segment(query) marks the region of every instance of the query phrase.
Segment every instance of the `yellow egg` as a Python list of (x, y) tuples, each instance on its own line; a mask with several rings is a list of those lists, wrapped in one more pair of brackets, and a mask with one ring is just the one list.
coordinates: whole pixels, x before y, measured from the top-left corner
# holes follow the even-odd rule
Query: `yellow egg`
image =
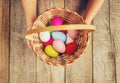
[(59, 55), (57, 51), (54, 49), (52, 45), (49, 45), (45, 47), (45, 52), (48, 56), (56, 58), (54, 57), (57, 57)]

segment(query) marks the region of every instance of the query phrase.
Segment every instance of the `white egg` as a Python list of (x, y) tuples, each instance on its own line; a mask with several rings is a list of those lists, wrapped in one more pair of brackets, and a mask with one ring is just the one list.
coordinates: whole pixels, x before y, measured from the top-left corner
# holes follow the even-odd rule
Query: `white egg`
[(39, 36), (41, 40), (41, 41), (46, 42), (50, 39), (50, 35), (49, 31), (44, 31), (46, 32), (40, 32)]
[(67, 36), (66, 44), (74, 42), (74, 39), (71, 38), (68, 34), (69, 33), (66, 34)]

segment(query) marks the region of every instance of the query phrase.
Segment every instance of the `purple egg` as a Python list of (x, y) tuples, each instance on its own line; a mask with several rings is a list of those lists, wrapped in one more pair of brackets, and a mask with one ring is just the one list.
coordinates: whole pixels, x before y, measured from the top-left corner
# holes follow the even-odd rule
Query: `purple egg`
[(74, 39), (77, 37), (78, 31), (76, 30), (69, 30), (67, 31), (69, 36)]
[(61, 40), (54, 40), (53, 42), (53, 46), (56, 51), (60, 53), (64, 53), (65, 51), (65, 45), (63, 41)]

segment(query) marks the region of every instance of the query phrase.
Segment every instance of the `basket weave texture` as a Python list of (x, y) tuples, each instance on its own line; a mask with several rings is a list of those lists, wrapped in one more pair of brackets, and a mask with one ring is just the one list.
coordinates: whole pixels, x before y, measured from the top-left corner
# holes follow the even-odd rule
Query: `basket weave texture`
[[(45, 54), (44, 49), (44, 47), (42, 43), (39, 38), (39, 35), (34, 37), (34, 40), (31, 40), (31, 45), (34, 52), (42, 61), (48, 64), (57, 66), (60, 65), (64, 66), (73, 62), (79, 58), (80, 56), (84, 51), (87, 45), (87, 44), (89, 37), (89, 33), (92, 31), (90, 30), (79, 30), (78, 29), (79, 33), (76, 38), (75, 41), (77, 44), (77, 51), (73, 54), (72, 55), (62, 54), (56, 58), (49, 57), (49, 56)], [(73, 11), (68, 9), (56, 8), (52, 8), (54, 9), (50, 9), (44, 12), (40, 15), (38, 17), (35, 21), (33, 25), (32, 29), (42, 28), (44, 28), (42, 27), (47, 28), (48, 25), (51, 20), (55, 17), (59, 17), (63, 19), (66, 23), (66, 24), (70, 25), (68, 24), (84, 24), (84, 20), (83, 19), (80, 15)]]

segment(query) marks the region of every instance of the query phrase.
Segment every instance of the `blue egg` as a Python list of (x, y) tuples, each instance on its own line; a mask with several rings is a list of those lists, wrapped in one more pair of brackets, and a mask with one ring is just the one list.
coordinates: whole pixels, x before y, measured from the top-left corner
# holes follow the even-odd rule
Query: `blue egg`
[(66, 35), (62, 32), (53, 32), (52, 35), (53, 39), (58, 39), (63, 41), (64, 43), (66, 40)]

